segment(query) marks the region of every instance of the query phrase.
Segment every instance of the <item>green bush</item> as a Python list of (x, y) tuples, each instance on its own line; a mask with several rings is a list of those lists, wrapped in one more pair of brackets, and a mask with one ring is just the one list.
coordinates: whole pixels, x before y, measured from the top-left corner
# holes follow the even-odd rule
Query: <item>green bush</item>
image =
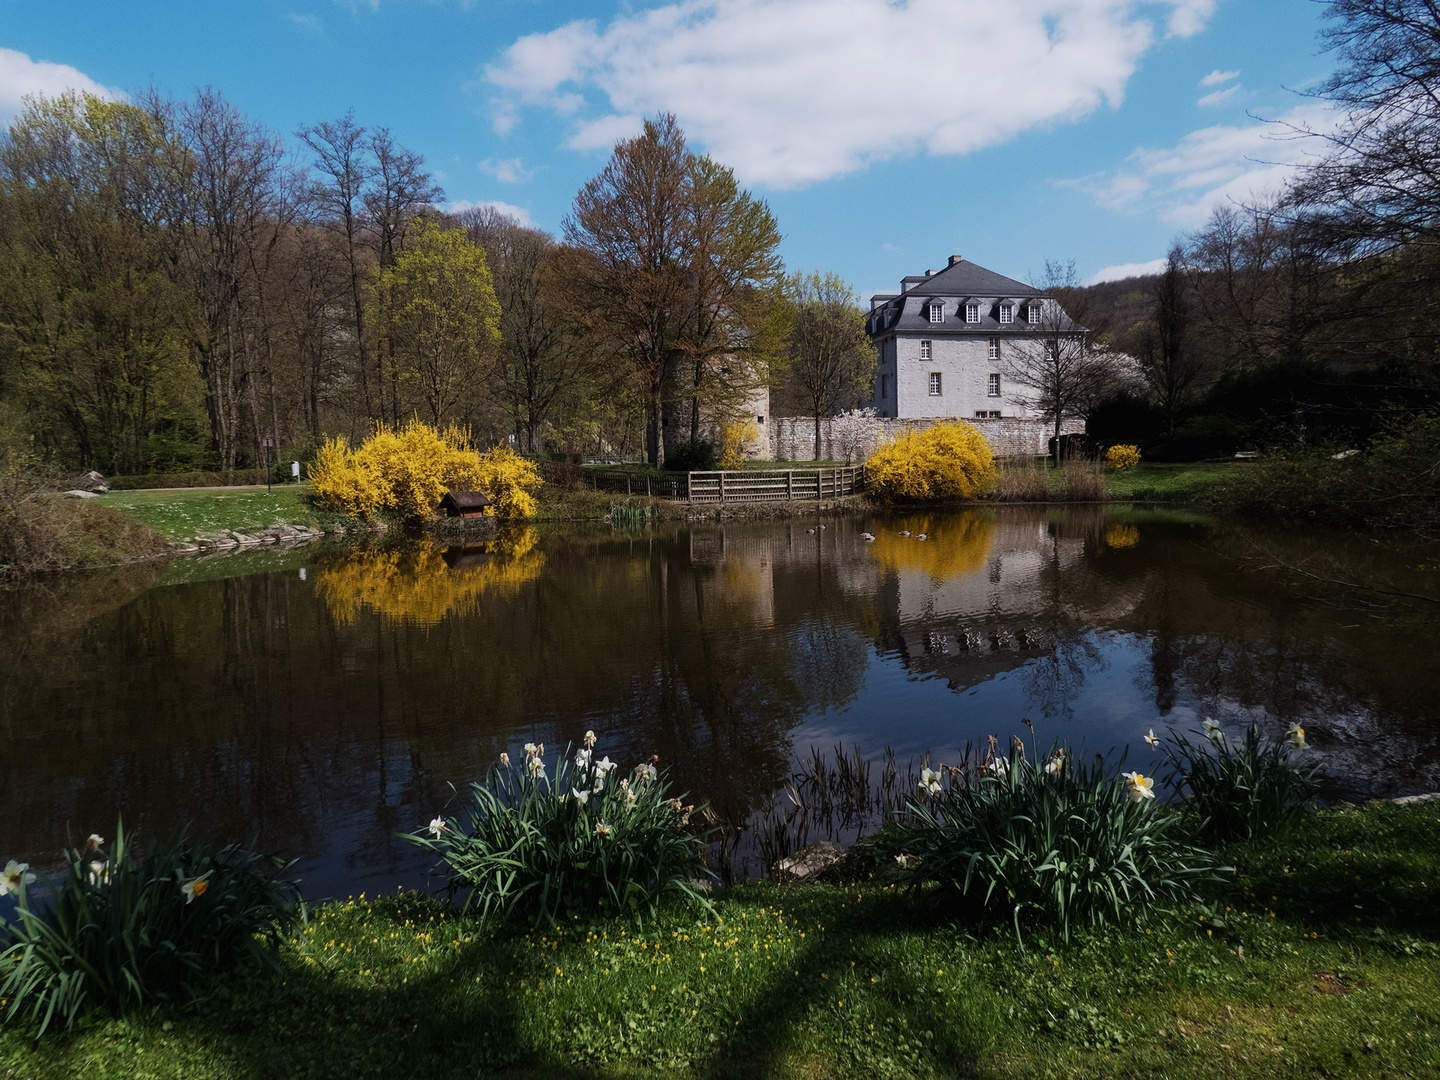
[(1138, 918), (1151, 907), (1194, 900), (1196, 886), (1221, 872), (1211, 855), (1170, 835), (1177, 818), (1154, 806), (1153, 780), (1136, 773), (1122, 774), (1099, 757), (1080, 763), (1064, 748), (1054, 747), (1044, 761), (1028, 759), (1018, 741), (1012, 759), (991, 755), (973, 775), (959, 769), (923, 770), (919, 793), (907, 806), (912, 819), (903, 824), (901, 846), (911, 884), (940, 883), (996, 914), (1012, 917), (1018, 935), (1021, 915), (1058, 927), (1067, 940), (1073, 927), (1105, 925)]
[(407, 838), (435, 853), (448, 871), (450, 893), (466, 892), (465, 908), (502, 921), (521, 914), (537, 925), (554, 925), (565, 914), (604, 909), (642, 916), (653, 913), (663, 899), (673, 896), (698, 898), (691, 881), (705, 874), (703, 839), (687, 828), (693, 808), (667, 795), (664, 779), (652, 763), (640, 763), (625, 779), (615, 780), (616, 767), (607, 758), (595, 760), (593, 732), (587, 734), (586, 745), (570, 760), (560, 757), (551, 776), (543, 764), (544, 745), (527, 744), (525, 765), (513, 766), (505, 754), (483, 782), (472, 783), (468, 822), (442, 817)]
[(1208, 841), (1282, 839), (1290, 833), (1310, 807), (1316, 791), (1312, 770), (1299, 767), (1295, 755), (1306, 748), (1303, 728), (1293, 724), (1285, 741), (1265, 739), (1253, 723), (1242, 738), (1232, 743), (1213, 720), (1206, 720), (1198, 743), (1176, 734), (1159, 742), (1169, 765), (1165, 783), (1182, 801), (1182, 813), (1192, 834)]
[(666, 470), (682, 472), (695, 471), (712, 471), (718, 468), (718, 456), (716, 447), (713, 442), (706, 440), (699, 440), (694, 442), (679, 445), (667, 452), (664, 466)]
[(56, 881), (11, 860), (2, 889), (19, 893), (13, 922), (0, 922), (0, 997), (6, 1004), (0, 1022), (32, 1026), (40, 1034), (51, 1028), (69, 1030), (90, 1013), (103, 1008), (117, 1015), (163, 1003), (193, 1007), (220, 976), (237, 968), (280, 968), (274, 950), (295, 919), (296, 886), (262, 871), (262, 858), (234, 844), (213, 852), (181, 839), (158, 847), (138, 858), (119, 824), (108, 857), (99, 836), (91, 836), (84, 849), (66, 849), (67, 871)]

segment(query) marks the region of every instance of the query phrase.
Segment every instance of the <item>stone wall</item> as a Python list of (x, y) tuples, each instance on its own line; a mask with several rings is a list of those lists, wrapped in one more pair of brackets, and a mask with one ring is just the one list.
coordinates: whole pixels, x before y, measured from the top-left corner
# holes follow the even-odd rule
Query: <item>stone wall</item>
[[(905, 432), (924, 429), (955, 418), (900, 419), (875, 417), (859, 418), (846, 416), (821, 420), (821, 460), (863, 461), (880, 444)], [(1053, 429), (1048, 419), (1007, 417), (964, 420), (983, 432), (998, 457), (1045, 455)], [(769, 450), (771, 459), (777, 461), (817, 461), (814, 451), (814, 419), (801, 417), (772, 417), (769, 426)], [(1065, 422), (1061, 430), (1066, 434), (1084, 432), (1084, 422), (1073, 418)]]

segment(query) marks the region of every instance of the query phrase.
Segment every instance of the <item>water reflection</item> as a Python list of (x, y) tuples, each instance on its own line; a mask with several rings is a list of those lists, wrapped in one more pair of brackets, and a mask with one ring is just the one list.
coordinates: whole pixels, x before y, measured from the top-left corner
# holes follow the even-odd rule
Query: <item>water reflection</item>
[(0, 623), (0, 856), (42, 861), (71, 830), (105, 832), (121, 809), (130, 824), (163, 829), (182, 821), (296, 855), (315, 894), (419, 882), (424, 864), (392, 836), (429, 819), (458, 785), (525, 740), (560, 746), (593, 727), (622, 764), (658, 752), (687, 787), (735, 818), (764, 808), (808, 748), (842, 743), (944, 753), (1034, 719), (1042, 734), (1108, 749), (1149, 728), (1214, 714), (1230, 722), (1303, 723), (1332, 775), (1358, 793), (1440, 788), (1432, 622), (1317, 590), (1312, 576), (1274, 573), (1274, 565), (1330, 560), (1324, 576), (1382, 577), (1398, 592), (1436, 591), (1433, 552), (1379, 551), (1374, 544), (1242, 532), (1158, 516), (1092, 511), (1016, 511), (832, 521), (812, 533), (804, 523), (705, 524), (643, 532), (517, 530), (486, 544), (447, 550), (419, 542), (290, 556), (314, 561), (261, 574), (156, 586), (159, 570), (137, 569), (6, 594)]

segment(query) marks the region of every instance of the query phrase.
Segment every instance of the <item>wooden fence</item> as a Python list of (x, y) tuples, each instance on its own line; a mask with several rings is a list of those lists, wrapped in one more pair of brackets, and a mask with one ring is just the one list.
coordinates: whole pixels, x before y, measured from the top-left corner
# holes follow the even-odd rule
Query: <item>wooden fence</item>
[(760, 501), (821, 501), (852, 494), (862, 489), (864, 481), (863, 466), (796, 470), (753, 470), (688, 472), (683, 498), (693, 503), (753, 502)]

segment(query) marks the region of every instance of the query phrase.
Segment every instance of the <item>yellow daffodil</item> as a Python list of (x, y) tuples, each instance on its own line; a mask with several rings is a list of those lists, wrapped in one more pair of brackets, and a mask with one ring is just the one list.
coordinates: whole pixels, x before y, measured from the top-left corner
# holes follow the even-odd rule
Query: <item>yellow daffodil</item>
[(207, 871), (206, 873), (183, 882), (181, 888), (187, 905), (205, 893), (209, 887), (208, 879), (214, 871)]

